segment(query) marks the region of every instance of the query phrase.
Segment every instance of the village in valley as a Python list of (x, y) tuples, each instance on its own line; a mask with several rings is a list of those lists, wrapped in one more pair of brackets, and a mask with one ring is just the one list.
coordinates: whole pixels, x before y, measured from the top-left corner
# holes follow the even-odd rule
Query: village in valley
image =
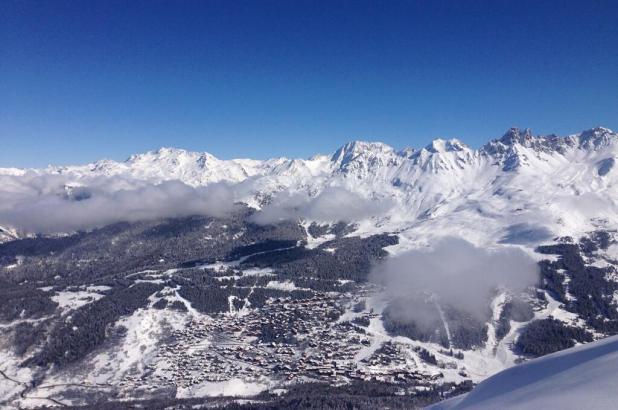
[(120, 383), (121, 387), (125, 386), (161, 388), (166, 386), (190, 390), (204, 383), (224, 382), (233, 379), (240, 379), (248, 383), (268, 380), (279, 385), (304, 381), (321, 381), (335, 383), (345, 383), (355, 380), (397, 383), (419, 389), (431, 386), (442, 374), (419, 363), (419, 355), (410, 353), (409, 347), (392, 341), (378, 340), (365, 328), (380, 315), (366, 309), (363, 297), (366, 293), (342, 294), (330, 292), (316, 295), (306, 299), (280, 298), (269, 300), (263, 308), (234, 314), (224, 313), (210, 317), (194, 318), (187, 322), (183, 329), (174, 330), (160, 345), (157, 352), (141, 374), (127, 373)]

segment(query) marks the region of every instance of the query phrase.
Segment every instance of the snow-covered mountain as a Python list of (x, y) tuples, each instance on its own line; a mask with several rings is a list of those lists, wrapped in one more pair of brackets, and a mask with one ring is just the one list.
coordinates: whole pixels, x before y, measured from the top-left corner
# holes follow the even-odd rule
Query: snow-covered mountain
[(431, 406), (430, 410), (497, 409), (511, 410), (518, 409), (545, 409), (578, 410), (584, 408), (602, 410), (615, 408), (618, 397), (616, 386), (618, 379), (618, 337), (614, 336), (599, 341), (558, 352), (505, 370), (485, 380), (469, 393)]
[[(338, 149), (330, 156), (317, 155), (309, 159), (298, 159), (278, 158), (266, 160), (237, 159), (221, 160), (206, 152), (194, 152), (173, 148), (162, 148), (156, 151), (133, 155), (123, 162), (104, 160), (77, 166), (50, 166), (44, 169), (30, 170), (39, 173), (62, 174), (78, 177), (123, 175), (145, 180), (158, 181), (177, 179), (189, 185), (196, 186), (220, 181), (239, 182), (251, 177), (265, 177), (292, 176), (299, 178), (309, 175), (333, 178), (339, 176), (364, 180), (368, 179), (394, 183), (396, 178), (410, 182), (418, 178), (418, 173), (437, 173), (481, 167), (488, 164), (509, 171), (530, 167), (540, 167), (544, 162), (549, 167), (561, 160), (589, 160), (591, 155), (614, 146), (617, 134), (607, 128), (597, 127), (568, 137), (548, 136), (533, 136), (529, 129), (510, 128), (501, 138), (489, 142), (476, 151), (456, 139), (447, 140), (437, 139), (422, 149), (406, 148), (399, 151), (383, 143), (358, 141), (349, 142)], [(11, 168), (0, 168), (0, 175), (22, 175), (26, 170)], [(609, 164), (598, 171), (604, 176), (610, 169)]]
[(379, 225), (386, 231), (408, 231), (415, 226), (416, 237), (425, 237), (429, 233), (454, 234), (469, 229), (472, 240), (479, 242), (491, 242), (510, 234), (509, 227), (531, 224), (558, 236), (589, 231), (598, 224), (613, 224), (618, 218), (615, 163), (618, 150), (618, 134), (608, 129), (599, 127), (569, 136), (533, 136), (530, 130), (510, 129), (501, 138), (494, 140), (475, 150), (456, 140), (436, 140), (420, 150), (408, 148), (399, 151), (385, 144), (358, 141), (347, 143), (330, 156), (318, 155), (308, 159), (279, 158), (267, 160), (234, 159), (222, 161), (210, 154), (167, 148), (132, 156), (123, 162), (104, 160), (81, 166), (50, 167), (36, 170), (0, 169), (0, 175), (51, 175), (62, 176), (77, 185), (87, 185), (91, 179), (113, 177), (157, 183), (176, 179), (195, 187), (221, 182), (243, 187), (237, 199), (257, 208), (261, 206), (261, 199), (277, 192), (304, 192), (314, 197), (328, 187), (339, 187), (375, 201), (389, 201), (395, 204), (389, 212), (360, 226), (369, 229)]

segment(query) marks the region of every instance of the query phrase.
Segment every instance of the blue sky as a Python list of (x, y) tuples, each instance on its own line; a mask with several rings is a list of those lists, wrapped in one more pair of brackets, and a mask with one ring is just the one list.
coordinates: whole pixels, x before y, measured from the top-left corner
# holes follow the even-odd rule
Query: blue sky
[(475, 147), (513, 126), (530, 127), (537, 133), (572, 133), (598, 125), (618, 129), (618, 2), (614, 1), (301, 1), (156, 1), (44, 1), (5, 0), (0, 3), (0, 166), (36, 166), (85, 162), (102, 158), (123, 159), (132, 153), (168, 146), (207, 151), (222, 158), (287, 156), (304, 157), (320, 152), (331, 152), (346, 141), (356, 139), (381, 140), (396, 147), (425, 145), (434, 137), (457, 137)]

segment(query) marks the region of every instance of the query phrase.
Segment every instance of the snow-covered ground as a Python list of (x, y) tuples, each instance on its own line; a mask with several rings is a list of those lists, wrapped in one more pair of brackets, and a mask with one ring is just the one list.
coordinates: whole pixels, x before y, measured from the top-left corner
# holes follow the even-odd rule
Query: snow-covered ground
[(428, 407), (432, 410), (485, 409), (542, 409), (579, 410), (584, 409), (607, 410), (616, 408), (618, 401), (618, 335), (605, 339), (552, 354), (505, 370), (485, 380), (469, 393)]

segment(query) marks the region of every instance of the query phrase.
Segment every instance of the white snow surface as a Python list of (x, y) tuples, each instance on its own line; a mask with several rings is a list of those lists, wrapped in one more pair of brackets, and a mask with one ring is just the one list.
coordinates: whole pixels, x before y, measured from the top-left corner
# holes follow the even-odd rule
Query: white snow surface
[(203, 382), (198, 385), (185, 388), (180, 388), (177, 394), (178, 398), (200, 397), (207, 396), (211, 397), (216, 396), (231, 396), (238, 397), (253, 396), (267, 389), (269, 384), (263, 383), (249, 382), (236, 378), (225, 381), (219, 382)]
[(485, 380), (469, 393), (428, 407), (432, 410), (486, 409), (557, 409), (566, 410), (593, 409), (598, 410), (615, 409), (618, 402), (618, 335), (562, 351), (509, 368)]

